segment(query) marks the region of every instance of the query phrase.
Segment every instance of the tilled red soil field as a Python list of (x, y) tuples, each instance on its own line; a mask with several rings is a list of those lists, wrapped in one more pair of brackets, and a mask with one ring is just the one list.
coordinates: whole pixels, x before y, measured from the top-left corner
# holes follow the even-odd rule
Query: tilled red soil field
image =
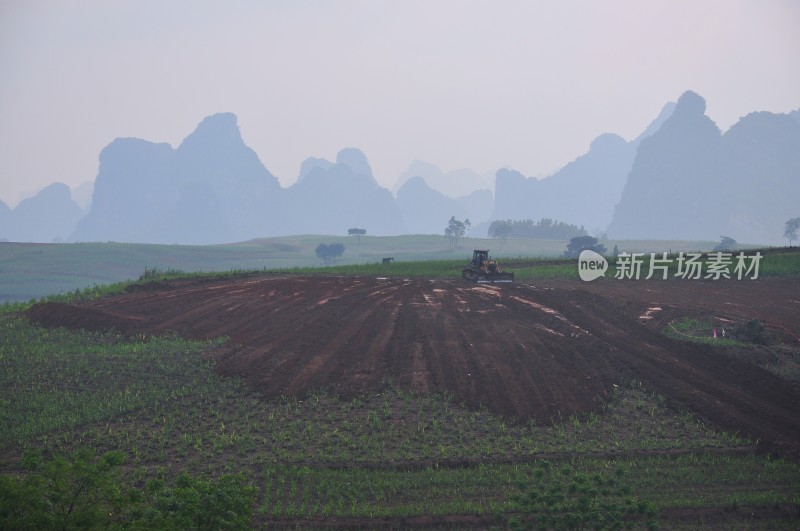
[(344, 397), (378, 392), (391, 383), (420, 393), (447, 392), (460, 402), (521, 420), (533, 417), (542, 422), (593, 411), (621, 380), (635, 378), (679, 408), (689, 410), (722, 429), (759, 439), (765, 449), (800, 456), (800, 387), (755, 365), (729, 358), (721, 348), (673, 340), (659, 331), (669, 320), (682, 315), (711, 315), (730, 320), (760, 319), (786, 332), (787, 341), (795, 341), (800, 313), (800, 283), (791, 279), (715, 282), (551, 281), (501, 286), (470, 285), (459, 280), (310, 276), (271, 277), (214, 281), (182, 280), (152, 284), (123, 295), (74, 305), (51, 303), (31, 307), (28, 318), (44, 325), (149, 335), (174, 332), (188, 338), (230, 337), (218, 354), (218, 371), (241, 377), (268, 397), (301, 396), (324, 387)]

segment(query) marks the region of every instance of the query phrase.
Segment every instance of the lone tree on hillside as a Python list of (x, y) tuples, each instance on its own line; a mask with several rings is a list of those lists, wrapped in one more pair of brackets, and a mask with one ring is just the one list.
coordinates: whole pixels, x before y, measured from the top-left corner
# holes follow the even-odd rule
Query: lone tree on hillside
[(563, 254), (567, 257), (572, 257), (577, 258), (583, 250), (592, 250), (602, 255), (606, 253), (606, 248), (603, 244), (598, 243), (598, 239), (592, 236), (579, 236), (571, 239), (567, 245), (567, 248)]
[(348, 229), (348, 235), (351, 235), (356, 236), (358, 244), (359, 243), (361, 242), (361, 236), (366, 234), (367, 233), (366, 229), (358, 228), (352, 228)]
[(785, 224), (785, 228), (784, 237), (789, 240), (789, 246), (791, 247), (793, 241), (798, 239), (798, 231), (800, 228), (800, 217), (795, 217), (787, 220)]
[(458, 220), (453, 216), (449, 219), (449, 223), (445, 230), (445, 236), (449, 239), (451, 246), (456, 247), (458, 244), (458, 239), (466, 234), (472, 226), (468, 218), (463, 221), (464, 222)]
[(321, 243), (316, 247), (315, 252), (316, 256), (322, 260), (325, 264), (329, 264), (335, 262), (336, 258), (340, 257), (343, 253), (345, 249), (344, 245), (338, 243), (334, 243), (329, 245)]

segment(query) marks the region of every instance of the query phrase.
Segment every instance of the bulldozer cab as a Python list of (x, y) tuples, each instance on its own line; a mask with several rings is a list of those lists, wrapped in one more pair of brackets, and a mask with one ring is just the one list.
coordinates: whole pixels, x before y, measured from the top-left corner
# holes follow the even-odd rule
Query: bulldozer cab
[(483, 267), (484, 262), (489, 260), (489, 250), (474, 250), (473, 254), (473, 258), (471, 264), (473, 267), (477, 267), (479, 268)]

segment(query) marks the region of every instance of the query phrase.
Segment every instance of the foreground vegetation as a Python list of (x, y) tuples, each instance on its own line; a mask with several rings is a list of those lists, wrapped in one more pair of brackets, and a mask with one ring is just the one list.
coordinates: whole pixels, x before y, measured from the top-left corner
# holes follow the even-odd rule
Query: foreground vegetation
[[(587, 417), (567, 416), (519, 425), (485, 411), (467, 409), (446, 396), (417, 396), (390, 384), (382, 394), (345, 401), (321, 391), (306, 397), (268, 402), (236, 380), (218, 378), (208, 360), (217, 343), (187, 341), (177, 337), (130, 340), (114, 335), (38, 328), (11, 311), (0, 316), (0, 437), (3, 511), (19, 496), (32, 495), (46, 508), (55, 506), (53, 490), (45, 488), (53, 474), (97, 474), (120, 500), (113, 524), (120, 526), (200, 527), (201, 507), (213, 507), (207, 496), (219, 491), (216, 501), (231, 511), (230, 525), (292, 525), (299, 521), (325, 528), (326, 518), (353, 519), (354, 525), (366, 518), (445, 518), (455, 515), (487, 518), (487, 525), (505, 526), (515, 518), (522, 524), (534, 505), (529, 496), (542, 484), (568, 486), (583, 481), (609, 483), (619, 478), (645, 513), (669, 519), (671, 510), (697, 508), (734, 512), (734, 527), (744, 526), (753, 507), (770, 513), (753, 525), (791, 528), (785, 512), (774, 508), (800, 504), (800, 464), (755, 454), (751, 443), (734, 435), (716, 432), (691, 415), (670, 410), (661, 397), (649, 393), (637, 382), (623, 382)], [(225, 492), (241, 493), (247, 501), (244, 520), (234, 518), (243, 511), (226, 502)], [(32, 527), (59, 527), (56, 520), (42, 520)], [(568, 464), (571, 483), (557, 483)], [(555, 464), (543, 479), (542, 461)], [(597, 493), (597, 503), (611, 503)]]
[(243, 474), (231, 475), (227, 474), (210, 481), (183, 473), (178, 476), (173, 487), (165, 487), (163, 479), (149, 480), (143, 489), (122, 479), (120, 469), (126, 459), (122, 452), (112, 451), (98, 457), (88, 447), (75, 450), (68, 458), (60, 456), (45, 460), (36, 455), (26, 455), (22, 462), (27, 473), (22, 479), (9, 475), (0, 475), (0, 524), (5, 529), (107, 529), (116, 527), (146, 529), (239, 529), (249, 526), (251, 509), (256, 489), (246, 483)]

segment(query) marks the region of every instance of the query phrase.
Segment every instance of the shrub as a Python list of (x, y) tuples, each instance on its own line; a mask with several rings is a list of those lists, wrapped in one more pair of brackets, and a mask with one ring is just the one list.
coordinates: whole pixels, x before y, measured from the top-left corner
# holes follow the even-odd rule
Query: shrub
[(134, 528), (157, 529), (249, 529), (256, 489), (247, 483), (242, 474), (224, 475), (214, 480), (182, 474), (177, 478), (174, 487), (166, 487), (162, 480), (149, 480), (143, 492), (122, 482), (120, 467), (126, 459), (121, 452), (110, 452), (98, 457), (89, 449), (77, 449), (68, 459), (58, 455), (46, 462), (37, 455), (28, 455), (22, 460), (28, 474), (21, 478), (0, 474), (0, 529), (101, 529), (130, 526)]
[(341, 257), (345, 250), (345, 246), (339, 243), (327, 244), (321, 243), (316, 247), (315, 252), (316, 256), (321, 259), (325, 263), (332, 263), (336, 258)]
[(571, 239), (567, 245), (567, 248), (564, 253), (565, 257), (577, 258), (583, 250), (592, 250), (602, 255), (606, 253), (606, 248), (603, 244), (599, 243), (597, 238), (590, 236), (579, 236)]
[(0, 475), (0, 527), (7, 529), (56, 529), (79, 528), (107, 528), (123, 519), (122, 515), (129, 501), (118, 482), (121, 464), (125, 461), (122, 452), (110, 452), (98, 457), (89, 449), (77, 449), (69, 459), (59, 456), (45, 462), (37, 455), (26, 456), (22, 462), (29, 473), (23, 478)]
[(732, 333), (733, 337), (740, 341), (762, 345), (766, 345), (770, 344), (771, 337), (761, 321), (755, 319), (747, 322), (735, 328)]

